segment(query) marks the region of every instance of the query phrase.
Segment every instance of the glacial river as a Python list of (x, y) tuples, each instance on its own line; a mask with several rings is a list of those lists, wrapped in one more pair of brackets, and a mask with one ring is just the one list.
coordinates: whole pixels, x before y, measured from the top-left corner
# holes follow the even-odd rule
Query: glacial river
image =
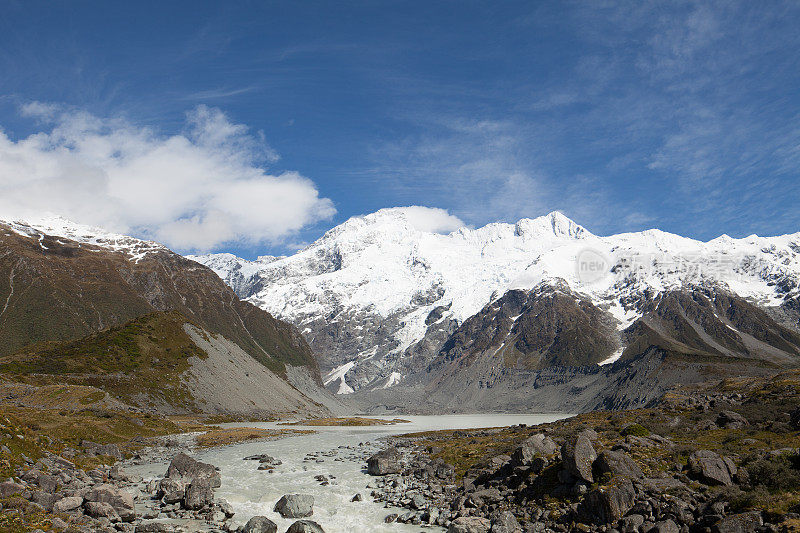
[[(289, 426), (299, 429), (313, 429), (318, 433), (284, 438), (277, 441), (246, 443), (200, 452), (195, 457), (215, 465), (221, 469), (222, 487), (216, 490), (216, 495), (229, 501), (236, 512), (234, 522), (243, 524), (253, 515), (264, 515), (277, 523), (279, 532), (285, 531), (294, 520), (281, 518), (272, 508), (281, 495), (292, 493), (312, 494), (315, 500), (312, 519), (320, 524), (327, 533), (383, 532), (420, 532), (422, 527), (396, 523), (384, 524), (385, 516), (393, 512), (401, 514), (407, 510), (386, 508), (383, 503), (373, 503), (367, 485), (373, 479), (364, 472), (364, 461), (355, 458), (357, 450), (339, 447), (356, 447), (360, 443), (369, 441), (379, 447), (378, 439), (395, 434), (442, 429), (466, 429), (552, 422), (569, 415), (530, 415), (490, 414), (484, 415), (399, 416), (411, 422), (393, 425), (364, 427), (317, 427)], [(258, 462), (242, 460), (247, 455), (268, 454), (283, 462), (271, 473), (257, 470)], [(160, 464), (137, 468), (138, 472), (146, 477), (162, 476), (167, 465)], [(276, 423), (249, 423), (226, 425), (271, 428), (287, 428)], [(332, 456), (318, 455), (324, 462), (304, 461), (305, 456), (320, 452), (335, 452)], [(317, 475), (334, 476), (330, 485), (322, 486), (315, 479)], [(363, 502), (350, 502), (355, 493), (362, 493)], [(439, 528), (427, 528), (432, 532)]]

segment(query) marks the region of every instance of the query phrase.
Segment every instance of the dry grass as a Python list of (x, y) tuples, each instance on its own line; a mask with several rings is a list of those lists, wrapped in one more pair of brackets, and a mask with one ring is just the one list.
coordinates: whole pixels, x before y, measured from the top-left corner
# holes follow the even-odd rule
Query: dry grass
[(389, 420), (361, 417), (334, 417), (332, 418), (326, 418), (308, 419), (295, 422), (285, 422), (280, 425), (324, 426), (370, 426), (393, 425), (401, 423), (408, 423), (411, 421), (397, 418)]
[(198, 446), (207, 448), (223, 446), (256, 440), (276, 440), (282, 438), (298, 435), (315, 433), (311, 430), (284, 429), (242, 428), (228, 428), (226, 429), (213, 429), (197, 436), (195, 439)]

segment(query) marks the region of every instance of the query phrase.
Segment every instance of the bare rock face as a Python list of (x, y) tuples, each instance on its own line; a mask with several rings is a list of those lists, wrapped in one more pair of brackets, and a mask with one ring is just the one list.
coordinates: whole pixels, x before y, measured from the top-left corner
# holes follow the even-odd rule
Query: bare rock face
[(581, 434), (568, 438), (563, 445), (561, 450), (564, 467), (570, 474), (591, 484), (594, 480), (592, 472), (592, 467), (597, 455), (590, 441), (586, 436)]
[(698, 450), (690, 455), (688, 459), (688, 467), (690, 476), (708, 485), (732, 485), (732, 475), (736, 475), (736, 468), (730, 460), (727, 461), (714, 452), (707, 450)]
[(266, 517), (262, 516), (254, 516), (248, 521), (242, 529), (242, 533), (277, 533), (277, 525)]
[(173, 458), (164, 477), (168, 478), (191, 483), (198, 479), (207, 479), (213, 489), (221, 486), (221, 481), (220, 474), (213, 465), (198, 461), (183, 453), (180, 453)]
[(302, 518), (312, 516), (314, 499), (312, 495), (297, 494), (289, 494), (284, 496), (275, 504), (274, 511), (279, 513), (283, 518)]
[(399, 473), (401, 469), (400, 460), (401, 457), (399, 452), (395, 447), (390, 447), (375, 454), (368, 459), (368, 475), (379, 476), (396, 473)]

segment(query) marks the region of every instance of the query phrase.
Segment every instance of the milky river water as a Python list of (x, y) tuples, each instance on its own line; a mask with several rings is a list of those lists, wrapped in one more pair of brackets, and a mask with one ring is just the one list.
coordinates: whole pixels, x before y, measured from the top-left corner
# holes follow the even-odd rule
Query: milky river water
[[(558, 420), (569, 415), (547, 415), (482, 414), (478, 415), (401, 416), (410, 423), (382, 426), (358, 427), (315, 427), (291, 426), (300, 429), (313, 429), (317, 433), (284, 438), (274, 441), (246, 443), (197, 452), (196, 457), (221, 469), (222, 486), (215, 491), (217, 496), (228, 500), (236, 512), (235, 523), (244, 523), (253, 515), (264, 515), (277, 523), (279, 532), (285, 531), (295, 520), (282, 518), (272, 510), (280, 496), (292, 493), (311, 494), (314, 498), (314, 512), (311, 519), (319, 523), (327, 533), (381, 532), (420, 532), (422, 527), (396, 523), (384, 524), (384, 517), (391, 513), (402, 513), (407, 511), (383, 507), (384, 503), (374, 503), (366, 486), (372, 479), (364, 470), (365, 462), (356, 456), (358, 443), (371, 442), (375, 451), (384, 445), (377, 439), (387, 436), (412, 432), (443, 429), (463, 429), (506, 426), (521, 424), (533, 425)], [(267, 454), (283, 462), (273, 473), (257, 470), (258, 462), (242, 460), (246, 455)], [(163, 476), (167, 465), (154, 464), (136, 468), (137, 472), (147, 478)], [(276, 423), (228, 424), (269, 428), (287, 428)], [(318, 455), (322, 462), (304, 460), (307, 454), (332, 451), (332, 456)], [(318, 475), (333, 476), (330, 485), (323, 486), (314, 478)], [(350, 502), (355, 493), (362, 493), (363, 502)], [(426, 528), (433, 532), (441, 528)]]

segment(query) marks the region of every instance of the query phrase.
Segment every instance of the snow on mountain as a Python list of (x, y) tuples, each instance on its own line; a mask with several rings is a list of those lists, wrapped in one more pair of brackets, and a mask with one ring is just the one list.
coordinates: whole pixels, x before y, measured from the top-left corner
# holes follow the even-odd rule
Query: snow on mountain
[(399, 381), (408, 350), (437, 324), (459, 324), (510, 289), (527, 289), (562, 278), (574, 292), (583, 294), (617, 318), (621, 329), (640, 316), (637, 307), (638, 296), (694, 284), (718, 284), (763, 306), (776, 305), (797, 294), (800, 277), (800, 233), (768, 238), (753, 235), (739, 240), (724, 236), (705, 243), (656, 230), (602, 237), (594, 235), (557, 211), (535, 219), (523, 219), (515, 224), (493, 223), (474, 230), (464, 227), (447, 234), (419, 230), (413, 219), (415, 213), (405, 208), (391, 208), (348, 220), (293, 256), (246, 261), (224, 253), (191, 257), (215, 270), (241, 296), (278, 317), (295, 323), (321, 357), (321, 369), (331, 371), (325, 381), (338, 384), (340, 393), (368, 385), (389, 386)]
[(47, 215), (35, 218), (28, 218), (24, 221), (12, 219), (4, 220), (0, 217), (0, 223), (4, 224), (17, 234), (39, 240), (43, 248), (42, 239), (44, 235), (59, 237), (82, 243), (124, 253), (137, 263), (149, 253), (169, 250), (164, 246), (158, 243), (139, 239), (106, 231), (100, 228), (76, 223), (56, 215)]

